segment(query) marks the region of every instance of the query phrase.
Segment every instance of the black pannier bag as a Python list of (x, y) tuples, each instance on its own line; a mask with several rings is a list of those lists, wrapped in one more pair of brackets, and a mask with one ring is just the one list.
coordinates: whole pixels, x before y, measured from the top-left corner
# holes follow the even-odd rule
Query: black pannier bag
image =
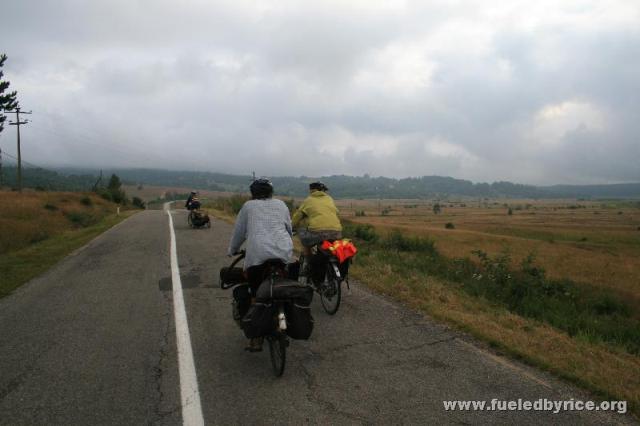
[(288, 279), (297, 281), (299, 277), (300, 268), (300, 264), (299, 260), (294, 262), (290, 263), (287, 264), (286, 269), (286, 275)]
[(272, 299), (290, 299), (298, 301), (302, 304), (310, 304), (313, 297), (313, 289), (309, 286), (290, 279), (279, 278), (274, 283), (273, 288), (271, 285), (270, 280), (266, 280), (261, 284), (256, 293), (256, 300), (264, 302), (269, 301)]
[(246, 315), (242, 319), (241, 326), (246, 337), (251, 339), (264, 336), (270, 334), (275, 326), (274, 317), (274, 306), (270, 303), (257, 302), (251, 305)]
[(229, 285), (246, 283), (248, 281), (246, 280), (243, 268), (239, 267), (224, 267), (220, 269), (219, 275), (221, 284)]
[(287, 328), (286, 332), (288, 336), (294, 339), (308, 339), (312, 333), (314, 325), (314, 320), (311, 314), (310, 305), (312, 301), (314, 292), (310, 286), (299, 283), (290, 279), (277, 279), (272, 287), (269, 279), (262, 283), (257, 292), (257, 300), (265, 302), (273, 299), (286, 300), (289, 302), (285, 304), (285, 314), (287, 321)]
[(307, 340), (311, 336), (314, 326), (314, 320), (311, 314), (311, 310), (310, 305), (304, 305), (294, 302), (286, 305), (285, 309), (285, 313), (287, 321), (287, 329), (286, 331), (287, 335), (293, 339), (298, 339)]

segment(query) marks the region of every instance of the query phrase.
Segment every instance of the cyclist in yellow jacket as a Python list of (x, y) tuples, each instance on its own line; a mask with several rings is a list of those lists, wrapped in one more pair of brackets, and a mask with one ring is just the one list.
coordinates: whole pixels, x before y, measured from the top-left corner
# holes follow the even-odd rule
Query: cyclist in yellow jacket
[[(327, 193), (328, 189), (324, 183), (320, 182), (314, 182), (309, 185), (310, 195), (306, 198), (293, 215), (292, 220), (292, 224), (293, 228), (297, 229), (298, 235), (303, 246), (303, 251), (304, 259), (308, 259), (311, 247), (325, 240), (333, 240), (342, 238), (342, 226), (338, 217), (338, 210), (333, 200)], [(307, 265), (301, 265), (301, 271), (302, 275), (307, 275)]]

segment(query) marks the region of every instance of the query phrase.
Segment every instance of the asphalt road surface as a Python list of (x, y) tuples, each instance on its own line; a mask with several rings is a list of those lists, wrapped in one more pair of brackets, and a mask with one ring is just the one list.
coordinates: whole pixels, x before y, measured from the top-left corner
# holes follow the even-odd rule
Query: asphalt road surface
[[(539, 371), (491, 354), (465, 336), (355, 285), (335, 317), (324, 314), (318, 299), (313, 302), (315, 329), (310, 341), (291, 341), (284, 377), (274, 378), (270, 367), (268, 351), (254, 354), (243, 351), (246, 340), (231, 318), (231, 292), (218, 289), (218, 270), (230, 262), (225, 254), (232, 226), (215, 220), (212, 229), (190, 230), (184, 211), (173, 211), (177, 262), (184, 301), (185, 324), (178, 318), (180, 295), (173, 290), (169, 217), (164, 211), (145, 211), (129, 218), (4, 299), (0, 299), (0, 425), (44, 424), (74, 425), (280, 424), (634, 424), (632, 417), (608, 412), (470, 411), (445, 411), (444, 400), (589, 400), (590, 396)], [(176, 332), (183, 333), (179, 352)]]

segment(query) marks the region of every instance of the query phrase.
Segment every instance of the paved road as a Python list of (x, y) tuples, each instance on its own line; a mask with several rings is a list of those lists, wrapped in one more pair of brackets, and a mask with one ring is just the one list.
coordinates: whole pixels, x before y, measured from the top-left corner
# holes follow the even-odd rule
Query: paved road
[[(185, 212), (173, 212), (179, 266), (202, 413), (205, 424), (537, 424), (632, 424), (634, 419), (617, 414), (566, 412), (557, 415), (542, 412), (470, 411), (446, 412), (442, 400), (590, 399), (587, 395), (544, 374), (493, 355), (475, 346), (471, 340), (356, 285), (344, 300), (337, 317), (326, 316), (316, 300), (313, 306), (316, 328), (311, 340), (291, 342), (286, 373), (280, 380), (272, 376), (267, 352), (252, 354), (243, 351), (245, 340), (230, 318), (230, 292), (217, 289), (217, 271), (228, 262), (224, 255), (232, 226), (215, 220), (211, 230), (188, 229)], [(183, 423), (170, 261), (170, 239), (167, 213), (160, 211), (146, 211), (132, 217), (101, 236), (7, 298), (0, 299), (0, 425), (49, 424), (177, 425)]]

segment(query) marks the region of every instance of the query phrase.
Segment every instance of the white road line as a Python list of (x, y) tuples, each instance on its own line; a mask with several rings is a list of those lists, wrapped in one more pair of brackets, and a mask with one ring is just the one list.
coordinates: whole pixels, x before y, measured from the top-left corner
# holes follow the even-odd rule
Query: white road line
[(175, 324), (176, 328), (178, 361), (183, 425), (187, 426), (204, 425), (199, 390), (188, 325), (177, 258), (177, 252), (175, 235), (169, 203), (166, 203), (164, 207), (169, 217), (170, 237), (170, 251)]

